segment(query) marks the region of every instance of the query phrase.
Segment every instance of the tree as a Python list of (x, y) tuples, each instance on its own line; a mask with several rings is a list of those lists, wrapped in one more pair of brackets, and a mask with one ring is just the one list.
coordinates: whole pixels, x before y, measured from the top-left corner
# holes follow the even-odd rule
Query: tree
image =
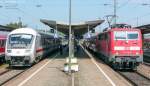
[(7, 27), (16, 28), (14, 29), (18, 28), (27, 27), (27, 25), (23, 25), (22, 22), (17, 22), (19, 23), (15, 22), (14, 23), (12, 22), (8, 24), (6, 24)]

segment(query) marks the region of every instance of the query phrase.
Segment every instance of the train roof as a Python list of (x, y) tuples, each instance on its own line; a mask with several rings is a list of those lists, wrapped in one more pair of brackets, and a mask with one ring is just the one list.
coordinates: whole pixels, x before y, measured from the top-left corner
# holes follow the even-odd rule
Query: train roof
[(100, 34), (112, 31), (141, 31), (139, 29), (135, 28), (109, 28), (103, 32), (97, 34)]
[(43, 35), (51, 37), (52, 37), (54, 36), (50, 33), (47, 33), (34, 30), (36, 29), (30, 28), (20, 28), (16, 29), (9, 33), (11, 34), (8, 35), (13, 34), (20, 33), (24, 33), (36, 35)]
[(17, 29), (16, 29), (11, 32), (10, 33), (10, 34), (21, 33), (33, 34), (34, 35), (38, 33), (33, 29), (31, 28), (19, 28)]
[(112, 28), (103, 32), (115, 31), (141, 31), (139, 29), (133, 28)]
[[(141, 31), (139, 29), (133, 28), (114, 28), (110, 29), (110, 31), (117, 31), (115, 30), (123, 31), (127, 31), (125, 30), (132, 31)], [(108, 30), (108, 31), (109, 31), (109, 30)]]

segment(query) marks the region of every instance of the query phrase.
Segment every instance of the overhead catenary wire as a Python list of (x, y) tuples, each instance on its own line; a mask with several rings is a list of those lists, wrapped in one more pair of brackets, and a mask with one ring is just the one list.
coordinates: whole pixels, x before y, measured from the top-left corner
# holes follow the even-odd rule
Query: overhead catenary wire
[[(0, 16), (3, 21), (5, 19), (6, 21), (6, 19), (9, 20), (13, 18), (9, 15), (10, 16), (6, 15), (9, 13), (1, 12)], [(7, 8), (4, 8), (4, 5), (3, 8), (5, 9)], [(2, 18), (3, 16), (3, 20)], [(5, 13), (5, 14), (4, 15), (4, 13)], [(6, 18), (4, 18), (4, 17), (5, 17)]]
[[(132, 22), (136, 20), (136, 24), (138, 22), (139, 24), (138, 20), (141, 19), (146, 18), (144, 17), (150, 16), (150, 12), (147, 13), (139, 16), (136, 16), (132, 18), (126, 20), (124, 21)], [(124, 7), (129, 4), (130, 1), (134, 1), (133, 0), (129, 0), (127, 1), (119, 7), (117, 8), (120, 9)], [(136, 4), (137, 5), (133, 7), (135, 8), (140, 5), (138, 4), (140, 3)], [(139, 4), (142, 5), (142, 4), (143, 3)]]
[(118, 7), (118, 9), (120, 9), (128, 5), (130, 1), (133, 1), (131, 0), (127, 0), (127, 1)]
[(139, 16), (126, 20), (127, 21), (132, 22), (136, 20), (138, 17), (138, 20), (143, 19), (145, 17), (150, 16), (150, 12), (148, 13), (147, 13), (143, 15)]
[[(40, 18), (36, 18), (34, 14), (34, 16), (28, 13), (17, 7), (19, 5), (14, 5), (16, 6), (5, 6), (4, 5), (5, 9), (15, 10), (21, 12), (23, 14), (25, 14), (24, 18), (25, 16), (28, 17), (32, 20), (30, 21), (41, 23), (40, 20)], [(10, 19), (10, 16), (8, 16), (5, 14), (6, 15), (0, 14), (3, 15), (5, 17), (7, 17), (7, 19)], [(15, 13), (16, 13), (16, 12), (15, 11)], [(27, 15), (28, 16), (26, 16), (26, 15)], [(19, 17), (20, 17), (20, 16), (19, 15)]]

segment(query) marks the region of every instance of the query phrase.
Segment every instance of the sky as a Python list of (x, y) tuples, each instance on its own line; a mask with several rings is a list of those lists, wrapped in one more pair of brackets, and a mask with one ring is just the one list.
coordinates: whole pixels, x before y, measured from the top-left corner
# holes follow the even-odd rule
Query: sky
[[(46, 28), (50, 28), (40, 22), (40, 19), (44, 19), (60, 21), (68, 23), (69, 17), (69, 0), (0, 0), (0, 23), (1, 25), (5, 25), (11, 22), (18, 22), (20, 17), (23, 23), (28, 25), (28, 27), (41, 29)], [(113, 1), (115, 0), (72, 0), (72, 22), (75, 23), (93, 20), (100, 19), (106, 19), (105, 15), (112, 15), (113, 13)], [(150, 23), (150, 0), (117, 0), (117, 23), (125, 23), (129, 24), (133, 26), (141, 25)], [(105, 21), (101, 26), (97, 27), (97, 30), (100, 31), (102, 27), (103, 28), (108, 26), (108, 25)], [(143, 6), (142, 4), (148, 4)], [(109, 5), (104, 5), (104, 4), (108, 4)]]

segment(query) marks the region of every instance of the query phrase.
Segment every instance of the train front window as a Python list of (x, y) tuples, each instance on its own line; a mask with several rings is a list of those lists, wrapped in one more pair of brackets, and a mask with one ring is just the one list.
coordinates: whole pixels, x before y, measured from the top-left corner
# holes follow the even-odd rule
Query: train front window
[(127, 34), (127, 38), (130, 39), (138, 39), (138, 33), (136, 32), (128, 32)]
[(126, 38), (126, 32), (124, 31), (115, 31), (114, 34), (115, 39), (118, 40), (125, 40)]
[(32, 43), (33, 37), (33, 35), (29, 34), (12, 34), (11, 36), (10, 34), (9, 41), (9, 45), (10, 43), (11, 48), (30, 48)]
[(115, 40), (134, 40), (138, 39), (138, 32), (134, 31), (136, 32), (128, 31), (116, 31), (115, 30), (114, 35)]

